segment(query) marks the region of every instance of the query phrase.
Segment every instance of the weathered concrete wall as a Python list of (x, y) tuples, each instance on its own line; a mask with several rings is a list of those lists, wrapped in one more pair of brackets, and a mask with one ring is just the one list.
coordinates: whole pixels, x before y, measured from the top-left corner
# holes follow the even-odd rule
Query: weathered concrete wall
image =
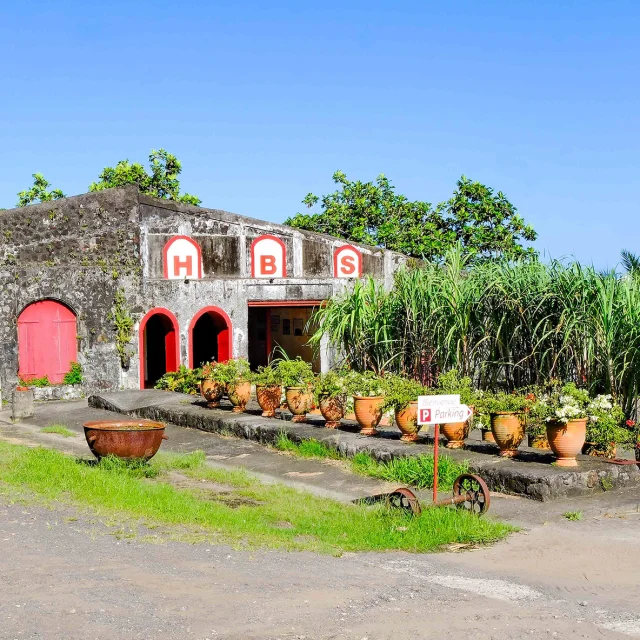
[[(328, 236), (310, 233), (217, 210), (201, 208), (142, 196), (135, 186), (122, 187), (3, 212), (0, 217), (0, 345), (3, 355), (0, 378), (4, 388), (16, 381), (18, 365), (17, 316), (30, 302), (50, 298), (68, 305), (77, 315), (78, 362), (83, 366), (89, 391), (139, 387), (139, 321), (150, 310), (157, 307), (169, 309), (178, 319), (181, 363), (189, 364), (189, 327), (195, 315), (206, 306), (218, 307), (227, 313), (233, 326), (233, 356), (248, 356), (248, 301), (326, 300), (354, 284), (354, 280), (333, 278), (333, 250), (347, 243)], [(192, 237), (202, 249), (203, 279), (168, 280), (164, 278), (163, 249), (169, 239), (177, 235)], [(265, 233), (280, 238), (286, 247), (286, 278), (258, 279), (251, 278), (251, 242)], [(132, 357), (129, 368), (123, 369), (115, 348), (115, 330), (109, 317), (117, 289), (124, 288), (128, 310), (136, 321), (130, 349)], [(363, 256), (363, 272), (390, 283), (398, 266), (407, 260), (404, 256), (357, 244)], [(331, 354), (323, 353), (325, 369)]]

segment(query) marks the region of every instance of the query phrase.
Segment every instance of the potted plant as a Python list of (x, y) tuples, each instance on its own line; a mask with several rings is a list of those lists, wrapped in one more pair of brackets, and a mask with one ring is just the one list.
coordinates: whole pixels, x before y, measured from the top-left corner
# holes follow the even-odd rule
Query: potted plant
[(525, 428), (528, 439), (528, 443), (530, 447), (543, 450), (550, 450), (550, 446), (547, 438), (546, 425), (546, 419), (549, 413), (548, 408), (544, 403), (538, 401), (538, 398), (543, 397), (555, 383), (550, 383), (551, 387), (548, 384), (545, 392), (545, 387), (529, 387), (529, 392), (525, 397), (531, 401), (531, 405), (526, 410), (526, 424)]
[(314, 376), (311, 364), (298, 357), (295, 359), (290, 359), (284, 358), (277, 361), (276, 366), (277, 374), (282, 384), (285, 388), (285, 395), (288, 407), (293, 415), (292, 421), (300, 423), (305, 422), (306, 418), (306, 414), (311, 408), (313, 401), (313, 394), (311, 390), (312, 381)]
[[(439, 375), (437, 383), (437, 393), (447, 395), (460, 395), (460, 404), (467, 404), (474, 412), (476, 395), (474, 391), (471, 378), (467, 377), (461, 377), (456, 370), (450, 370), (449, 372)], [(464, 422), (441, 424), (440, 427), (441, 432), (447, 439), (446, 448), (464, 448), (464, 440), (468, 437), (470, 429), (470, 419)]]
[(281, 379), (275, 365), (272, 363), (268, 365), (259, 367), (257, 372), (254, 376), (254, 381), (256, 385), (256, 394), (258, 403), (262, 410), (262, 417), (274, 417), (276, 410), (280, 405), (282, 394), (282, 388)]
[(345, 416), (347, 400), (347, 392), (345, 378), (347, 374), (342, 371), (330, 371), (319, 375), (315, 378), (314, 385), (314, 396), (315, 402), (325, 420), (325, 427), (332, 429), (339, 428), (341, 419)]
[(417, 381), (397, 375), (390, 375), (383, 378), (384, 393), (383, 411), (390, 410), (394, 412), (396, 424), (402, 433), (401, 440), (407, 442), (416, 442), (419, 438), (418, 433), (421, 426), (417, 424), (418, 412), (418, 396), (427, 394), (425, 388)]
[(502, 457), (513, 457), (517, 455), (519, 447), (525, 437), (526, 411), (530, 409), (533, 403), (531, 398), (521, 394), (501, 392), (490, 393), (486, 392), (478, 402), (482, 408), (481, 412), (490, 415), (491, 428), (496, 443), (500, 450), (498, 454)]
[(347, 381), (347, 388), (354, 401), (354, 409), (356, 420), (361, 428), (360, 435), (372, 436), (377, 434), (376, 428), (382, 419), (384, 400), (384, 387), (381, 378), (372, 371), (365, 371), (364, 373), (350, 372)]
[(622, 409), (613, 399), (611, 395), (599, 395), (591, 400), (587, 408), (588, 418), (586, 430), (586, 440), (582, 448), (582, 453), (587, 455), (612, 459), (616, 457), (617, 446), (620, 445), (631, 448), (634, 442), (632, 427), (636, 424), (632, 421), (625, 421), (624, 413)]
[(549, 393), (542, 396), (539, 401), (542, 409), (546, 411), (546, 419), (547, 437), (551, 448), (556, 457), (556, 462), (558, 466), (570, 467), (577, 466), (576, 455), (581, 452), (586, 439), (586, 428), (590, 399), (587, 391), (579, 388), (572, 382), (561, 387), (557, 386)]
[(220, 363), (212, 362), (207, 362), (201, 368), (201, 379), (200, 388), (202, 396), (207, 402), (208, 408), (216, 408), (220, 407), (220, 401), (224, 394), (226, 389), (225, 382), (219, 379), (216, 373), (216, 366)]
[(231, 359), (223, 363), (216, 363), (212, 374), (220, 382), (224, 383), (227, 395), (233, 405), (233, 412), (238, 413), (244, 412), (247, 404), (251, 396), (251, 381), (252, 375), (248, 361), (242, 357), (237, 359)]

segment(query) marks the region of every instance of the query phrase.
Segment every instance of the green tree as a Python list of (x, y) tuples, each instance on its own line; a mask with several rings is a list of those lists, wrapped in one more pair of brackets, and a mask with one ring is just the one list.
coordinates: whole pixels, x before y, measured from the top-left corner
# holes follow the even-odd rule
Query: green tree
[(18, 201), (16, 206), (21, 207), (38, 202), (44, 202), (64, 198), (65, 194), (59, 189), (54, 189), (48, 190), (50, 184), (41, 173), (31, 174), (35, 182), (31, 188), (22, 191), (18, 193)]
[(141, 192), (150, 196), (200, 206), (201, 200), (197, 197), (188, 193), (180, 194), (180, 184), (178, 177), (182, 170), (181, 162), (173, 155), (162, 149), (151, 151), (149, 157), (150, 173), (140, 163), (131, 163), (127, 160), (120, 160), (115, 167), (105, 167), (99, 177), (99, 181), (92, 183), (89, 187), (89, 191), (95, 191), (132, 184), (137, 184)]
[(452, 198), (434, 207), (429, 202), (408, 200), (405, 196), (396, 193), (393, 184), (383, 175), (378, 176), (375, 182), (350, 181), (343, 172), (338, 171), (332, 176), (339, 189), (321, 198), (309, 193), (302, 202), (310, 209), (320, 202), (321, 212), (306, 214), (299, 213), (284, 222), (293, 227), (323, 233), (353, 241), (381, 247), (424, 259), (441, 259), (447, 250), (460, 241), (466, 253), (481, 258), (502, 255), (512, 258), (535, 253), (533, 249), (522, 246), (521, 241), (535, 241), (536, 233), (517, 213), (516, 209), (501, 192), (494, 194), (493, 190), (477, 182), (472, 182), (463, 176), (458, 182)]
[(502, 192), (495, 193), (491, 188), (462, 176), (458, 182), (452, 198), (440, 205), (448, 228), (462, 243), (463, 247), (477, 258), (488, 258), (502, 256), (509, 258), (517, 258), (525, 256), (534, 256), (537, 252), (531, 247), (523, 247), (521, 241), (532, 242), (537, 238), (537, 234), (531, 225), (526, 224), (523, 218), (517, 214), (517, 209)]

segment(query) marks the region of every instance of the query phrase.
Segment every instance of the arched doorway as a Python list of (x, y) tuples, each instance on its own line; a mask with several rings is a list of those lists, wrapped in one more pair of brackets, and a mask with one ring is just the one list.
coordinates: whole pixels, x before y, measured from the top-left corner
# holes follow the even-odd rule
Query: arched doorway
[(72, 310), (63, 304), (54, 300), (42, 300), (28, 305), (18, 317), (18, 335), (19, 375), (24, 381), (47, 376), (51, 383), (61, 383), (65, 375), (70, 369), (70, 363), (75, 362), (77, 357), (76, 326), (76, 315)]
[(169, 310), (161, 308), (156, 308), (148, 312), (141, 321), (139, 330), (140, 348), (140, 385), (142, 389), (154, 387), (156, 383), (165, 373), (178, 370), (179, 361), (179, 341), (178, 336), (179, 332), (177, 319)]
[(232, 350), (232, 331), (230, 318), (222, 309), (212, 306), (201, 309), (194, 317), (190, 326), (190, 366), (193, 368), (201, 366), (204, 362), (215, 361), (222, 362), (231, 358)]

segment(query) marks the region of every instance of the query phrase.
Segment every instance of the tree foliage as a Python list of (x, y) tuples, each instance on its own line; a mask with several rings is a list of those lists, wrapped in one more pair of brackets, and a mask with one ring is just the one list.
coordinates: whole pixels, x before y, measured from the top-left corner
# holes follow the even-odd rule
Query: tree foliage
[(395, 192), (395, 188), (386, 176), (381, 174), (374, 182), (350, 181), (343, 172), (337, 171), (332, 178), (338, 186), (337, 190), (320, 198), (310, 192), (302, 202), (310, 209), (320, 202), (321, 212), (306, 214), (299, 213), (284, 222), (292, 227), (323, 233), (396, 251), (421, 259), (439, 259), (460, 240), (466, 253), (480, 259), (498, 256), (512, 258), (536, 254), (532, 248), (523, 246), (522, 241), (534, 241), (538, 234), (518, 215), (515, 207), (502, 192), (494, 193), (493, 189), (462, 176), (451, 199), (436, 206), (424, 201), (411, 201), (404, 196)]
[(32, 174), (34, 182), (32, 187), (18, 193), (18, 201), (16, 206), (21, 207), (34, 203), (43, 202), (64, 198), (65, 194), (59, 189), (53, 189), (49, 190), (50, 184), (41, 173)]
[(92, 183), (89, 187), (89, 191), (95, 191), (132, 184), (137, 184), (142, 193), (151, 196), (199, 206), (202, 201), (197, 197), (188, 193), (180, 194), (180, 183), (178, 176), (182, 170), (181, 162), (172, 154), (163, 149), (151, 151), (149, 158), (150, 172), (140, 163), (130, 163), (128, 159), (119, 161), (115, 167), (105, 167), (99, 176), (99, 181)]

